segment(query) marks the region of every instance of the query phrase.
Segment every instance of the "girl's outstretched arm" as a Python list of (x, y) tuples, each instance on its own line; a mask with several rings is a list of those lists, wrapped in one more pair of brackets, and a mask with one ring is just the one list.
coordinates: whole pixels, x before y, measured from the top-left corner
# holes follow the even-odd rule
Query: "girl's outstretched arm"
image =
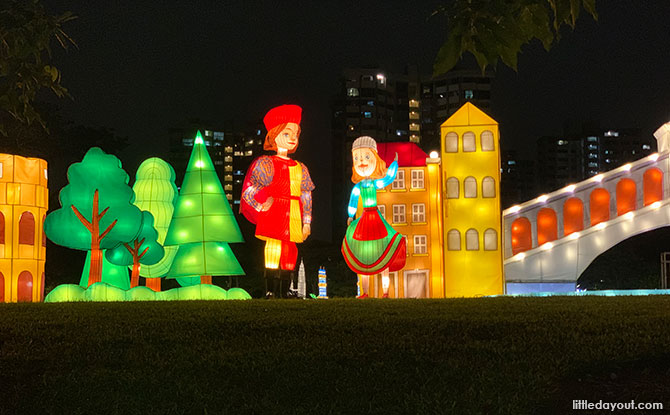
[(378, 190), (384, 188), (390, 184), (394, 181), (398, 170), (398, 163), (397, 161), (398, 157), (397, 152), (395, 158), (388, 169), (386, 176), (380, 179), (375, 180), (375, 186)]

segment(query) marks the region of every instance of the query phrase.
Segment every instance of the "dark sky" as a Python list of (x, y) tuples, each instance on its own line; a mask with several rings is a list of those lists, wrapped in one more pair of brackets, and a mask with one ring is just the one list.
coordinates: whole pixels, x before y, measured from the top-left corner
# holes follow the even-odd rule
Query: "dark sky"
[[(295, 157), (309, 166), (318, 189), (315, 193), (315, 222), (330, 215), (330, 162), (327, 150), (330, 146), (330, 125), (329, 98), (337, 89), (337, 80), (343, 68), (375, 64), (399, 72), (408, 64), (418, 64), (421, 71), (428, 73), (447, 31), (441, 18), (426, 19), (440, 1), (254, 1), (124, 1), (92, 2), (56, 0), (46, 2), (53, 12), (71, 11), (80, 17), (65, 27), (80, 48), (56, 54), (56, 63), (63, 73), (62, 81), (75, 99), (64, 104), (67, 116), (84, 125), (113, 127), (119, 134), (129, 136), (133, 144), (120, 156), (131, 177), (141, 159), (166, 152), (166, 130), (192, 117), (222, 121), (260, 119), (270, 107), (284, 103), (296, 103), (304, 107), (302, 144)], [(520, 57), (518, 73), (500, 66), (492, 87), (492, 114), (500, 122), (502, 146), (520, 149), (530, 156), (536, 137), (561, 133), (565, 124), (591, 120), (606, 128), (640, 127), (648, 135), (670, 117), (670, 2), (663, 0), (599, 0), (599, 22), (582, 17), (575, 32), (568, 33), (550, 53), (537, 44), (526, 47)], [(329, 228), (315, 225), (315, 237), (329, 238)]]

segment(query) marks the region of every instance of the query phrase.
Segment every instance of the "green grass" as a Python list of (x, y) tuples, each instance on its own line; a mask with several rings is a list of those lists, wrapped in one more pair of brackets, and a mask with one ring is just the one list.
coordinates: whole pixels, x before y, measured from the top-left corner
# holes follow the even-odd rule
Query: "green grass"
[(267, 300), (200, 302), (32, 304), (0, 304), (0, 413), (257, 413), (343, 413), (347, 414), (482, 413), (570, 413), (571, 399), (662, 401), (670, 395), (670, 296), (598, 298), (506, 298), (434, 300)]

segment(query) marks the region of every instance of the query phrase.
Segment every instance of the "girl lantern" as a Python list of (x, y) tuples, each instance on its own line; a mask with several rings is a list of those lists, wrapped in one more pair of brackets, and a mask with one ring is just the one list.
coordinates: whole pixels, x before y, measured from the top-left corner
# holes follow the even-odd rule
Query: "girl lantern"
[(255, 237), (265, 241), (265, 269), (278, 270), (272, 289), (272, 295), (276, 295), (276, 285), (281, 275), (281, 270), (294, 270), (297, 259), (297, 243), (303, 242), (311, 232), (312, 199), (311, 194), (314, 187), (307, 168), (304, 164), (291, 159), (288, 155), (294, 153), (297, 147), (301, 130), (300, 125), (302, 108), (296, 105), (284, 105), (271, 109), (266, 115), (263, 121), (268, 131), (263, 149), (277, 152), (272, 156), (261, 156), (253, 162), (248, 171), (243, 185), (240, 211), (248, 220), (256, 225)]
[[(367, 297), (367, 284), (362, 283), (371, 275), (382, 273), (382, 285), (384, 292), (384, 297), (388, 297), (389, 279), (388, 272), (402, 269), (405, 265), (406, 253), (406, 245), (404, 237), (392, 228), (381, 215), (377, 207), (376, 191), (389, 185), (395, 178), (398, 169), (397, 154), (391, 166), (387, 169), (384, 161), (378, 156), (376, 141), (372, 137), (363, 136), (355, 140), (352, 146), (353, 168), (352, 181), (356, 184), (352, 190), (348, 210), (348, 225), (341, 249), (345, 260), (351, 270), (361, 275), (361, 297)], [(359, 198), (362, 198), (363, 213), (358, 219), (353, 219), (357, 211)]]

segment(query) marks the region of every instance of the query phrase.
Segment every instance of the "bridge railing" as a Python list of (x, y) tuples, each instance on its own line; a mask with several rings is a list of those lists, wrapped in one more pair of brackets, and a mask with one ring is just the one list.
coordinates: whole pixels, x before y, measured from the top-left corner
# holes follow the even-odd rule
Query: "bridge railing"
[(504, 254), (505, 260), (523, 252), (537, 248), (543, 245), (570, 235), (575, 238), (577, 233), (649, 205), (658, 204), (665, 198), (670, 197), (669, 152), (651, 155), (580, 182), (538, 197), (522, 204), (503, 210)]

